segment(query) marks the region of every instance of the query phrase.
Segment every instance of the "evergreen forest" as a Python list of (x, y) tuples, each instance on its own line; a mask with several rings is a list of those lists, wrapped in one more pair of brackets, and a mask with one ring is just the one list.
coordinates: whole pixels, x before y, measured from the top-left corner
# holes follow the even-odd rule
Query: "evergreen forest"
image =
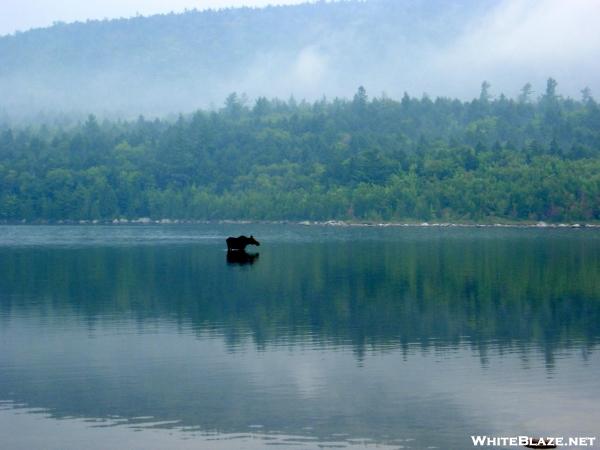
[(541, 95), (534, 95), (531, 84), (524, 85), (518, 98), (492, 97), (489, 83), (483, 82), (479, 97), (470, 101), (447, 98), (370, 96), (362, 86), (350, 99), (322, 99), (315, 102), (259, 98), (251, 102), (243, 95), (231, 93), (221, 107), (172, 118), (148, 120), (141, 116), (136, 120), (100, 119), (92, 115), (78, 122), (54, 120), (45, 124), (0, 125), (0, 220), (6, 222), (75, 221), (149, 218), (153, 219), (210, 220), (232, 219), (269, 220), (428, 221), (482, 222), (503, 221), (592, 222), (600, 220), (600, 110), (589, 89), (584, 89), (580, 100), (560, 96), (555, 79), (550, 78)]

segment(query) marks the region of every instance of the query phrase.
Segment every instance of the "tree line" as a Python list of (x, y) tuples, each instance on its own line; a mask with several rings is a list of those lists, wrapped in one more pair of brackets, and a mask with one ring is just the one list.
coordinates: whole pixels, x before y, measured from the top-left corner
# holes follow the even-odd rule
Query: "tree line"
[(468, 102), (449, 98), (410, 97), (407, 93), (399, 101), (383, 95), (371, 98), (361, 86), (352, 99), (325, 99), (314, 102), (260, 98), (250, 104), (244, 95), (230, 94), (220, 110), (202, 110), (174, 119), (100, 120), (91, 114), (85, 121), (0, 127), (0, 221), (79, 220), (150, 217), (188, 219), (324, 220), (329, 219), (388, 221), (423, 220), (480, 221), (595, 221), (600, 219), (600, 108), (587, 88), (579, 100), (559, 96), (555, 79), (550, 78), (543, 94), (534, 99), (532, 85), (526, 84), (517, 98), (492, 97), (488, 82), (482, 84), (480, 97)]

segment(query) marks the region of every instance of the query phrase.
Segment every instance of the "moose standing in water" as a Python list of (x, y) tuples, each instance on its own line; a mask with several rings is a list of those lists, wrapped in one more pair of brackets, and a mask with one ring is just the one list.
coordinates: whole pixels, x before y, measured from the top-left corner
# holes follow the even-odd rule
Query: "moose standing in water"
[(260, 246), (260, 243), (251, 235), (249, 238), (243, 235), (236, 238), (232, 237), (227, 238), (226, 241), (228, 249), (228, 253), (234, 251), (238, 251), (245, 252), (246, 245), (253, 245)]

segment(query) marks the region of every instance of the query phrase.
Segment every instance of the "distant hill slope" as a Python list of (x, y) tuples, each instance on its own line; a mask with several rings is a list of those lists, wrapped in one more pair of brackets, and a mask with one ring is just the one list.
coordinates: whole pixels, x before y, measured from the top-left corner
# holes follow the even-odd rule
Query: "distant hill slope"
[[(446, 95), (476, 94), (482, 76), (488, 74), (493, 86), (503, 86), (494, 83), (495, 66), (468, 66), (470, 56), (456, 50), (470, 45), (467, 34), (485, 24), (503, 8), (503, 0), (372, 0), (366, 1), (325, 2), (259, 9), (243, 8), (69, 24), (60, 24), (0, 38), (0, 110), (9, 115), (60, 110), (131, 115), (140, 113), (153, 114), (187, 111), (214, 103), (220, 105), (227, 94), (234, 91), (247, 93), (250, 97), (267, 96), (310, 98), (352, 94), (361, 83), (372, 92), (385, 91), (391, 95), (400, 95), (406, 90), (419, 96), (423, 91)], [(562, 83), (561, 75), (544, 71), (531, 79), (522, 73), (518, 75), (519, 82), (542, 80), (553, 74)], [(445, 56), (454, 54), (465, 61), (446, 68)]]
[(244, 8), (70, 24), (63, 24), (0, 38), (0, 91), (5, 108), (72, 109), (160, 113), (192, 109), (213, 102), (221, 103), (227, 94), (234, 91), (268, 95), (310, 97), (352, 93), (359, 85), (388, 73), (392, 64), (391, 48), (401, 48), (405, 58), (416, 58), (422, 46), (438, 45), (449, 35), (457, 35), (464, 20), (483, 10), (485, 2), (388, 1), (324, 3), (257, 9)]

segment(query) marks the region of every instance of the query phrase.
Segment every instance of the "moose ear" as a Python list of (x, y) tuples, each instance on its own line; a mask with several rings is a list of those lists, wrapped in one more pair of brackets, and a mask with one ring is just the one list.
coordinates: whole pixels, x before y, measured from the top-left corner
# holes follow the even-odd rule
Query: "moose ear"
[(249, 237), (253, 238), (253, 235), (252, 235)]

